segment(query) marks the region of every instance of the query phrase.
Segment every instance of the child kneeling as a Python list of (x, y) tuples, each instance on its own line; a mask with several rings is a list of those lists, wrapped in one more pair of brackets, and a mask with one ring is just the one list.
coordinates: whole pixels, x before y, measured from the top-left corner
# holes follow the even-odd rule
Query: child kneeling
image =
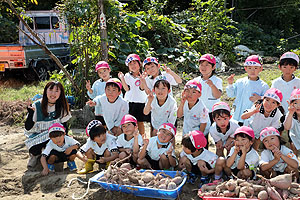
[(65, 129), (63, 125), (59, 123), (55, 123), (48, 129), (50, 139), (42, 153), (41, 162), (41, 163), (43, 167), (42, 175), (46, 175), (50, 172), (48, 171), (54, 172), (54, 163), (58, 163), (67, 161), (68, 168), (72, 171), (77, 170), (77, 167), (74, 161), (76, 157), (77, 151), (80, 145), (80, 143), (71, 137), (65, 135)]
[(183, 150), (180, 155), (179, 166), (180, 169), (186, 169), (188, 172), (192, 172), (194, 174), (202, 176), (201, 180), (204, 184), (208, 182), (209, 177), (207, 176), (214, 174), (215, 181), (221, 179), (223, 170), (227, 171), (226, 170), (225, 159), (222, 157), (218, 158), (218, 156), (212, 152), (211, 152), (204, 148), (207, 144), (207, 140), (202, 132), (197, 130), (194, 130), (185, 135), (182, 140)]
[(176, 159), (172, 142), (175, 138), (176, 133), (176, 129), (174, 125), (170, 123), (163, 123), (158, 129), (158, 131), (157, 136), (152, 137), (149, 139), (144, 139), (144, 144), (140, 151), (139, 156), (137, 162), (142, 168), (151, 168), (155, 170), (164, 169), (168, 169), (171, 167), (175, 167), (176, 165)]
[(116, 142), (116, 137), (110, 134), (106, 133), (106, 129), (105, 128), (100, 121), (96, 120), (92, 120), (88, 125), (86, 129), (86, 133), (89, 138), (88, 138), (86, 143), (80, 148), (81, 152), (85, 154), (84, 160), (86, 161), (85, 166), (86, 167), (77, 173), (81, 174), (85, 174), (93, 171), (93, 165), (96, 161), (99, 164), (106, 164), (106, 165), (111, 161), (115, 160), (118, 156), (118, 150)]

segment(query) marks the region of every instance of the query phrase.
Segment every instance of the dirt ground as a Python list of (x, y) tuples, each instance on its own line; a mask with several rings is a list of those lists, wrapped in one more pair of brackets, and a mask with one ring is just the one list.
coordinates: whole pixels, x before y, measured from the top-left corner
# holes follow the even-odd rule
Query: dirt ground
[[(29, 156), (28, 151), (24, 143), (25, 138), (24, 134), (23, 127), (0, 126), (0, 199), (7, 200), (16, 199), (20, 200), (61, 199), (71, 199), (74, 193), (76, 198), (82, 195), (86, 192), (87, 185), (74, 180), (69, 188), (68, 186), (70, 179), (77, 178), (87, 182), (89, 178), (97, 174), (100, 171), (85, 175), (80, 175), (73, 172), (69, 172), (65, 164), (63, 171), (51, 173), (47, 176), (41, 176), (41, 167), (34, 170), (27, 170), (26, 166)], [(112, 192), (104, 190), (97, 183), (91, 183), (88, 195), (83, 199), (134, 199), (139, 200), (151, 199), (147, 198), (137, 197), (119, 192)], [(178, 199), (199, 199), (197, 196), (197, 185), (185, 184), (181, 193)], [(85, 137), (82, 130), (74, 129), (72, 131), (75, 137), (81, 142), (83, 142)], [(80, 170), (83, 166), (82, 161), (76, 160), (77, 165)], [(179, 144), (178, 138), (176, 138), (177, 147)]]

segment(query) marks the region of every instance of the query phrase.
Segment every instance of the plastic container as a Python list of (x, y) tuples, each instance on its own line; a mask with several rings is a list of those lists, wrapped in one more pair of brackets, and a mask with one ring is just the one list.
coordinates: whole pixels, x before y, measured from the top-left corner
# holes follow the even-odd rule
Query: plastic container
[[(99, 181), (99, 180), (104, 174), (104, 170), (93, 177), (91, 178), (91, 182), (95, 182), (105, 189), (113, 191), (119, 191), (137, 196), (154, 198), (165, 199), (176, 199), (181, 191), (182, 190), (182, 186), (185, 184), (187, 177), (186, 178), (186, 173), (182, 172), (182, 176), (184, 177), (182, 182), (176, 189), (172, 190), (167, 190), (151, 188), (138, 186), (125, 185), (113, 184)], [(156, 170), (152, 170), (153, 174), (155, 175), (160, 172), (163, 172), (168, 175), (174, 178), (177, 172), (178, 171), (170, 171)], [(140, 170), (140, 172), (146, 171), (144, 170)]]
[(207, 197), (203, 196), (205, 197), (199, 197), (203, 200), (259, 200), (257, 199), (253, 199), (241, 198), (237, 198), (223, 197)]

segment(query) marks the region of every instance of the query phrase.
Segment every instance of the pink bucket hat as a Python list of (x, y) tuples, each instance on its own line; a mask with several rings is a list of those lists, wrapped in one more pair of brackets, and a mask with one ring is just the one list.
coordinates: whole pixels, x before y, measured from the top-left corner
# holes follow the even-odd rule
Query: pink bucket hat
[(60, 123), (55, 123), (51, 125), (48, 130), (48, 133), (50, 133), (54, 131), (58, 131), (65, 132), (65, 130), (64, 126)]
[(121, 91), (122, 87), (122, 84), (120, 80), (116, 78), (110, 78), (106, 83), (106, 84), (109, 83), (115, 83), (120, 89)]
[(300, 89), (294, 89), (291, 94), (290, 99), (290, 101), (298, 99), (300, 99)]
[(125, 114), (121, 120), (121, 125), (131, 122), (135, 123), (136, 125), (137, 123), (137, 119), (133, 116), (129, 114), (126, 114), (126, 116)]
[(257, 66), (262, 67), (263, 61), (261, 57), (257, 55), (252, 55), (248, 57), (247, 58), (245, 61), (244, 66)]
[(176, 128), (173, 124), (169, 123), (165, 123), (161, 125), (158, 130), (163, 129), (169, 130), (173, 135), (174, 137), (176, 134)]
[(228, 111), (231, 112), (230, 108), (228, 104), (224, 102), (218, 102), (214, 104), (212, 108), (212, 112), (217, 111), (215, 110), (223, 109)]
[(297, 62), (298, 65), (299, 63), (299, 59), (298, 55), (292, 52), (287, 52), (283, 54), (280, 58), (280, 60), (288, 58), (293, 59)]
[(277, 129), (276, 129), (273, 127), (267, 127), (263, 129), (260, 133), (260, 140), (263, 141), (263, 139), (267, 137), (272, 135), (279, 136), (280, 136), (280, 134)]
[(97, 125), (102, 125), (102, 123), (98, 120), (93, 120), (90, 122), (89, 123), (86, 128), (86, 134), (89, 138), (89, 133), (92, 128)]
[(201, 92), (202, 88), (202, 86), (200, 82), (194, 79), (189, 81), (185, 84), (184, 89), (184, 90), (187, 89), (191, 88), (195, 88), (197, 91)]
[(207, 141), (204, 135), (201, 131), (195, 130), (190, 132), (189, 131), (189, 136), (192, 143), (196, 149), (200, 149), (205, 147), (207, 145)]
[(158, 65), (159, 65), (158, 60), (154, 57), (147, 57), (143, 62), (143, 67), (147, 64), (152, 62)]
[(216, 64), (216, 60), (214, 56), (211, 54), (205, 54), (203, 55), (202, 55), (198, 61), (200, 62), (201, 61), (209, 61), (207, 62), (211, 63), (215, 65)]
[(125, 63), (127, 67), (128, 65), (131, 61), (136, 60), (140, 62), (140, 57), (136, 54), (129, 54), (131, 55), (127, 55), (129, 56), (127, 57)]
[(266, 97), (271, 98), (275, 100), (279, 103), (281, 103), (283, 98), (282, 92), (279, 90), (275, 88), (270, 88), (272, 89), (269, 89), (265, 92), (264, 97)]
[(254, 136), (254, 132), (252, 128), (246, 126), (242, 126), (242, 127), (237, 128), (233, 136), (234, 136), (240, 133), (244, 133), (248, 135), (252, 138), (254, 139), (255, 135)]
[(96, 73), (99, 69), (104, 68), (110, 69), (110, 68), (107, 62), (104, 61), (100, 61), (96, 64), (95, 69)]

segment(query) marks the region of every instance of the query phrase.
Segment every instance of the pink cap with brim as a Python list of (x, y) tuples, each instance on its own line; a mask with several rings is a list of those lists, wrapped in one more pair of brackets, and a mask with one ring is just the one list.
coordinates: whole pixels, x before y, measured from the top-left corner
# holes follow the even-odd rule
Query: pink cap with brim
[(131, 55), (127, 55), (129, 56), (127, 57), (125, 63), (127, 67), (129, 63), (134, 60), (138, 60), (140, 63), (140, 57), (136, 54), (129, 54)]
[(211, 54), (205, 54), (203, 55), (202, 55), (198, 61), (200, 62), (201, 61), (208, 61), (209, 63), (216, 64), (216, 60), (214, 56)]
[(270, 88), (272, 89), (269, 89), (265, 92), (264, 97), (267, 97), (275, 100), (279, 103), (281, 103), (283, 98), (282, 92), (279, 90), (275, 88)]
[(161, 125), (158, 130), (163, 129), (165, 129), (171, 132), (173, 135), (174, 137), (176, 134), (176, 128), (173, 124), (169, 123), (165, 123)]
[(299, 59), (298, 55), (292, 52), (287, 52), (283, 54), (280, 58), (280, 60), (290, 58), (290, 59), (294, 59), (297, 63), (298, 65), (299, 63)]
[(263, 62), (261, 57), (257, 55), (252, 55), (248, 57), (245, 61), (244, 66), (257, 66), (262, 67)]
[(154, 57), (150, 57), (146, 58), (143, 62), (143, 67), (147, 64), (152, 62), (153, 63), (157, 64), (158, 65), (159, 64), (157, 59)]
[(240, 133), (244, 133), (248, 135), (252, 138), (253, 138), (255, 137), (253, 129), (247, 126), (244, 126), (237, 128), (233, 136), (234, 136)]
[(200, 149), (206, 147), (207, 143), (207, 141), (204, 135), (201, 131), (195, 130), (193, 131), (192, 131), (188, 133), (191, 141), (193, 145), (196, 149)]
[(137, 119), (133, 116), (129, 114), (126, 114), (126, 116), (125, 114), (121, 120), (121, 125), (131, 122), (137, 124)]
[(217, 110), (223, 109), (228, 111), (231, 112), (230, 108), (228, 104), (224, 102), (217, 102), (219, 103), (215, 103), (212, 108), (212, 112), (216, 111)]
[(50, 133), (54, 131), (58, 131), (65, 132), (65, 130), (64, 126), (60, 123), (55, 123), (51, 125), (48, 130), (48, 133)]
[(96, 73), (99, 69), (104, 68), (110, 69), (110, 68), (107, 62), (104, 61), (100, 61), (96, 64), (95, 69)]
[(278, 130), (273, 127), (267, 127), (263, 129), (260, 133), (260, 140), (263, 141), (263, 139), (269, 136), (275, 135), (276, 136), (280, 136), (280, 134)]
[(115, 83), (120, 89), (121, 91), (122, 87), (122, 84), (120, 80), (116, 78), (113, 78), (109, 79), (106, 83), (106, 84), (109, 83)]
[(291, 94), (290, 99), (290, 101), (300, 99), (300, 89), (294, 89)]
[(189, 81), (185, 84), (184, 89), (196, 88), (195, 89), (200, 92), (201, 92), (202, 88), (202, 86), (200, 82), (194, 79)]
[(86, 128), (86, 134), (89, 138), (89, 133), (92, 128), (97, 125), (102, 125), (102, 123), (98, 120), (93, 120), (90, 122), (89, 123)]

